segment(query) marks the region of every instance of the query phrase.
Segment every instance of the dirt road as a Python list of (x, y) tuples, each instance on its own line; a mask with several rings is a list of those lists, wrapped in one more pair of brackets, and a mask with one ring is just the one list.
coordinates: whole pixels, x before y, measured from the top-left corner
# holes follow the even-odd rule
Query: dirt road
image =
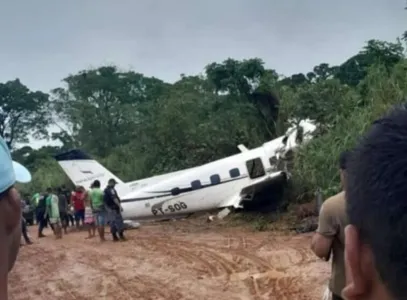
[[(80, 232), (67, 234), (62, 240), (55, 241), (48, 230), (47, 237), (40, 240), (34, 239), (35, 245), (21, 247), (19, 259), (9, 278), (11, 300), (36, 299), (118, 299), (122, 300), (131, 299), (213, 299), (276, 299), (281, 300), (310, 299), (321, 299), (322, 291), (329, 275), (329, 265), (315, 258), (309, 250), (310, 235), (291, 235), (266, 232), (255, 232), (241, 228), (226, 228), (209, 225), (193, 224), (187, 221), (177, 221), (151, 225), (145, 225), (139, 229), (126, 232), (129, 238), (127, 242), (114, 243), (109, 241), (101, 245), (97, 239), (85, 241), (86, 233)], [(35, 236), (36, 228), (30, 227), (31, 236)]]

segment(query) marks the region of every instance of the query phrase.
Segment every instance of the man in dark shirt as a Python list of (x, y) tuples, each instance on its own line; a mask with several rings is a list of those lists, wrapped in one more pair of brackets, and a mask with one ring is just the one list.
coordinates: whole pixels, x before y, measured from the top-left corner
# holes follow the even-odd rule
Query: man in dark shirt
[(58, 188), (57, 191), (59, 203), (59, 206), (60, 218), (62, 225), (63, 230), (64, 228), (64, 233), (67, 234), (67, 229), (69, 222), (68, 211), (69, 209), (67, 199), (64, 193), (63, 192), (62, 188)]
[(46, 226), (47, 224), (47, 220), (45, 214), (46, 208), (45, 201), (46, 195), (40, 195), (40, 198), (36, 207), (36, 218), (38, 225), (38, 238), (41, 238), (46, 236), (43, 234), (43, 230)]
[[(123, 219), (121, 213), (122, 209), (119, 197), (115, 188), (116, 182), (114, 179), (110, 179), (107, 186), (104, 191), (104, 201), (108, 214), (109, 223), (112, 236), (114, 241), (119, 241), (119, 238), (123, 241), (127, 239), (124, 236), (124, 226)], [(117, 235), (118, 232), (119, 237)]]
[(73, 213), (71, 210), (72, 205), (71, 200), (71, 196), (72, 192), (64, 185), (62, 185), (61, 188), (62, 192), (65, 196), (67, 200), (68, 208), (67, 214), (68, 224), (67, 224), (69, 227), (70, 223), (73, 228), (75, 225), (75, 220), (73, 214)]
[[(29, 237), (27, 231), (27, 226), (25, 218), (23, 216), (21, 217), (22, 225), (21, 223), (22, 229), (22, 234), (26, 244), (28, 245), (32, 244), (32, 242)], [(21, 199), (21, 210), (23, 214), (24, 212), (24, 211), (27, 207), (29, 208), (25, 200)]]

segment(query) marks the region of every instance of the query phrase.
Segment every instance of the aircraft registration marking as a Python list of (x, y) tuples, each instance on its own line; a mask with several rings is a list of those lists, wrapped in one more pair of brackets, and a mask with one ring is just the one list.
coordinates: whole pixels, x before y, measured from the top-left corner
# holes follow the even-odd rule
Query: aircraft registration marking
[(188, 208), (185, 202), (178, 202), (172, 205), (168, 205), (167, 208), (156, 208), (152, 209), (152, 214), (155, 216), (160, 214), (163, 215), (168, 212), (173, 213), (175, 212), (184, 210)]

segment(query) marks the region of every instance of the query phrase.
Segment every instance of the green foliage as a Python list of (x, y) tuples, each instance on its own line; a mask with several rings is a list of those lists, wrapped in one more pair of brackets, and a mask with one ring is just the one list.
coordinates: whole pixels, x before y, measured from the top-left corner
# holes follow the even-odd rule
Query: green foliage
[[(24, 141), (28, 132), (45, 133), (45, 129), (52, 115), (52, 122), (63, 130), (51, 136), (62, 143), (62, 147), (46, 147), (36, 150), (26, 147), (14, 151), (13, 155), (15, 159), (27, 165), (33, 173), (34, 181), (23, 187), (24, 191), (31, 192), (43, 190), (49, 186), (68, 184), (68, 180), (52, 157), (57, 152), (76, 147), (84, 149), (124, 180), (133, 180), (203, 164), (238, 152), (237, 145), (242, 143), (249, 147), (255, 147), (285, 132), (289, 120), (309, 118), (317, 121), (319, 125), (318, 136), (298, 153), (295, 160), (292, 200), (300, 200), (312, 196), (317, 186), (321, 187), (327, 196), (337, 191), (339, 185), (337, 159), (340, 152), (351, 147), (372, 121), (394, 104), (403, 101), (407, 93), (407, 63), (401, 42), (392, 43), (370, 39), (360, 51), (338, 66), (321, 63), (305, 74), (299, 73), (287, 77), (279, 76), (276, 70), (266, 68), (263, 61), (257, 57), (240, 61), (229, 58), (220, 63), (215, 62), (207, 65), (204, 74), (193, 76), (183, 76), (173, 84), (132, 71), (120, 70), (112, 65), (81, 71), (64, 79), (64, 86), (52, 90), (49, 104), (48, 95), (38, 92), (31, 92), (17, 80), (0, 85), (0, 134), (8, 139), (10, 143)], [(258, 229), (265, 228), (266, 221), (260, 218), (256, 222)]]
[(376, 65), (371, 67), (364, 81), (366, 89), (366, 95), (363, 100), (365, 104), (363, 107), (351, 106), (346, 110), (338, 112), (336, 124), (324, 134), (318, 138), (312, 141), (305, 147), (300, 150), (296, 157), (295, 166), (295, 181), (303, 185), (296, 187), (301, 191), (300, 196), (310, 195), (317, 186), (321, 187), (326, 195), (331, 195), (339, 190), (338, 158), (341, 152), (352, 147), (360, 136), (366, 131), (372, 122), (383, 114), (392, 106), (406, 100), (407, 92), (407, 61), (405, 60), (394, 66), (390, 74), (385, 65)]
[(66, 175), (62, 171), (61, 173), (60, 167), (56, 161), (50, 157), (46, 159), (42, 159), (37, 162), (41, 166), (35, 170), (32, 174), (32, 181), (27, 184), (20, 184), (19, 189), (22, 194), (27, 194), (29, 195), (35, 192), (39, 191), (43, 192), (50, 187), (52, 188), (62, 186), (60, 185), (72, 186), (69, 181)]
[(15, 143), (28, 141), (28, 135), (32, 133), (35, 137), (42, 138), (47, 137), (48, 133), (46, 129), (50, 119), (49, 110), (49, 96), (46, 94), (39, 91), (33, 92), (29, 90), (26, 86), (21, 83), (19, 79), (17, 79), (4, 83), (0, 83), (0, 134), (11, 148)]

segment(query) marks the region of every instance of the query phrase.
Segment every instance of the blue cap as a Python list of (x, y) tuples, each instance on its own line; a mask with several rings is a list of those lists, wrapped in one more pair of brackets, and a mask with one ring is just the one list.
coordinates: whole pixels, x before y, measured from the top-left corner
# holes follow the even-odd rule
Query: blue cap
[(12, 186), (17, 182), (26, 183), (31, 181), (31, 175), (29, 171), (25, 167), (18, 163), (12, 160), (10, 151), (4, 139), (0, 137), (0, 193), (3, 192)]

